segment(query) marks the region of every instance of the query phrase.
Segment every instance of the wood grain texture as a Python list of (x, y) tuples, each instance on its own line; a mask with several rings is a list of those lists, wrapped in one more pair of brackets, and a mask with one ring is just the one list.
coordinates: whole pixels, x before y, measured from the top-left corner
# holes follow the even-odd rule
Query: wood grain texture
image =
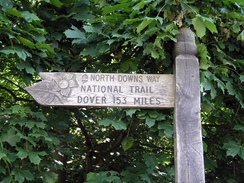
[[(175, 141), (175, 183), (205, 183), (204, 167), (203, 154), (203, 148), (201, 128), (200, 113), (200, 91), (199, 70), (199, 66), (198, 59), (194, 55), (190, 54), (196, 51), (192, 50), (188, 50), (183, 48), (179, 48), (180, 46), (176, 46), (178, 49), (175, 60), (175, 82), (176, 86), (175, 91), (175, 98), (174, 119)], [(181, 43), (181, 46), (186, 46), (190, 44), (185, 44)], [(189, 31), (184, 30), (184, 34), (185, 33), (189, 34)], [(178, 50), (184, 50), (182, 52)], [(179, 40), (182, 42), (182, 39)]]
[(32, 86), (25, 88), (39, 104), (50, 106), (86, 106), (109, 107), (157, 108), (174, 108), (174, 79), (173, 75), (145, 74), (122, 74), (100, 73), (54, 73), (44, 72), (39, 74), (43, 80)]

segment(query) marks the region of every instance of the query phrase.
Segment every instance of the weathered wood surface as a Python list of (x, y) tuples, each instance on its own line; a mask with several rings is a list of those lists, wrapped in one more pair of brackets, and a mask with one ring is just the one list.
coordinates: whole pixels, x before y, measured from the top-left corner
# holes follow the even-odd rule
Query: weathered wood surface
[(66, 73), (58, 72), (60, 73), (43, 72), (39, 74), (43, 80), (32, 86), (25, 88), (39, 104), (50, 106), (87, 106), (110, 107), (120, 107), (161, 108), (174, 108), (174, 75), (144, 74), (132, 74), (86, 73)]
[(203, 154), (203, 149), (201, 128), (200, 113), (200, 93), (199, 70), (199, 65), (198, 60), (195, 55), (197, 51), (193, 32), (189, 29), (183, 28), (180, 32), (177, 37), (178, 42), (176, 44), (174, 49), (175, 63), (175, 82), (176, 86), (175, 91), (174, 124), (175, 136), (175, 183), (205, 183), (204, 167)]

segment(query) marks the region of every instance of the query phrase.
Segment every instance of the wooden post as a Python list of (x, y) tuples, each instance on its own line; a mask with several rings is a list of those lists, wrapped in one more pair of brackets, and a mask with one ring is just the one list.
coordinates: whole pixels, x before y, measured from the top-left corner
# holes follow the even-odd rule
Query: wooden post
[(193, 33), (190, 29), (182, 28), (177, 36), (177, 42), (174, 47), (175, 69), (175, 96), (174, 119), (174, 123), (175, 143), (174, 147), (175, 155), (175, 183), (205, 183), (204, 167), (203, 154), (203, 148), (201, 128), (200, 113), (200, 92), (199, 69), (199, 65), (197, 57), (195, 56), (197, 52), (197, 48), (195, 42), (195, 38)]

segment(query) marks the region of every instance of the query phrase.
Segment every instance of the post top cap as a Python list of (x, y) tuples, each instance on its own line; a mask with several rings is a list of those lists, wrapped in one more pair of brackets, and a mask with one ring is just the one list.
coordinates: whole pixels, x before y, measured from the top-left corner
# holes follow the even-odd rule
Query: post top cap
[(174, 58), (178, 56), (179, 55), (196, 55), (197, 53), (197, 47), (195, 43), (195, 38), (194, 33), (190, 30), (192, 29), (186, 28), (181, 28), (176, 36), (177, 41), (174, 46), (173, 54)]

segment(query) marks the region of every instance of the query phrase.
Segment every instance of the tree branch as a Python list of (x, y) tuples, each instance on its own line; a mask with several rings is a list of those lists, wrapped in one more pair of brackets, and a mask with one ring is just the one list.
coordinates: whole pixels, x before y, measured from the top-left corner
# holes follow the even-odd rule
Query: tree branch
[(77, 124), (78, 122), (79, 128), (80, 128), (82, 132), (85, 137), (86, 143), (86, 154), (87, 152), (86, 157), (86, 170), (87, 172), (91, 172), (92, 170), (92, 160), (94, 153), (92, 147), (92, 143), (86, 129), (83, 125), (80, 119), (77, 119)]
[(25, 99), (27, 98), (17, 97), (16, 95), (13, 91), (15, 90), (12, 90), (0, 85), (0, 91), (1, 89), (6, 91), (14, 98), (14, 102), (19, 101), (31, 102), (33, 100)]

